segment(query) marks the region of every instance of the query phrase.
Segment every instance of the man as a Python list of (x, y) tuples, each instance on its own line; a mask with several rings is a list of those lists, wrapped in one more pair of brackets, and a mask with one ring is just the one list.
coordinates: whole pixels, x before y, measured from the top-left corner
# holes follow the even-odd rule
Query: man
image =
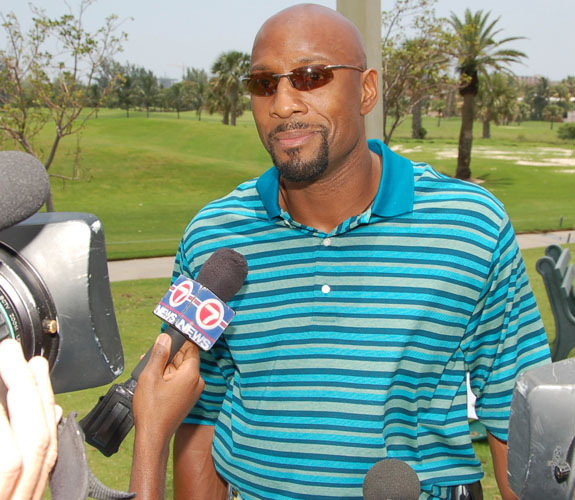
[[(11, 338), (0, 342), (0, 465), (0, 500), (29, 500), (42, 498), (46, 483), (57, 458), (57, 425), (62, 413), (61, 408), (55, 405), (46, 359), (37, 355), (26, 363), (19, 343)], [(159, 500), (164, 498), (165, 479), (170, 440), (179, 424), (198, 398), (203, 388), (203, 381), (199, 375), (199, 359), (198, 348), (189, 342), (185, 343), (169, 363), (171, 340), (167, 334), (160, 334), (154, 345), (151, 357), (140, 376), (133, 403), (135, 426), (134, 452), (130, 485), (130, 491), (135, 492), (139, 500)]]
[(220, 341), (202, 357), (201, 370), (207, 388), (176, 435), (174, 447), (175, 494), (177, 499), (224, 499), (228, 483), (245, 499), (361, 498), (364, 475), (376, 462), (387, 457), (403, 460), (415, 469), (421, 482), (422, 498), (450, 498), (452, 486), (477, 482), (483, 475), (470, 440), (466, 404), (466, 371), (477, 396), (477, 414), (487, 428), (499, 485), (505, 499), (513, 498), (506, 481), (506, 437), (513, 382), (520, 370), (549, 361), (547, 341), (509, 220), (499, 202), (479, 187), (441, 176), (430, 167), (399, 157), (378, 141), (366, 141), (363, 118), (377, 103), (377, 74), (366, 66), (363, 44), (357, 28), (337, 12), (315, 5), (299, 5), (280, 12), (266, 22), (255, 37), (248, 83), (257, 130), (275, 167), (201, 210), (186, 230), (176, 258), (174, 275), (194, 276), (213, 251), (226, 245), (245, 255), (250, 270), (244, 286), (230, 304), (238, 314)]

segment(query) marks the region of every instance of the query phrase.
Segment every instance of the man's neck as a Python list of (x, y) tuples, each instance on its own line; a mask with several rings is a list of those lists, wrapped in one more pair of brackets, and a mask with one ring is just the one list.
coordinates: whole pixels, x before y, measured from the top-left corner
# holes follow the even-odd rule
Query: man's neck
[(362, 213), (372, 204), (378, 191), (381, 175), (381, 157), (368, 150), (365, 155), (356, 162), (350, 163), (322, 178), (308, 183), (292, 182), (280, 179), (280, 206), (289, 213), (294, 220), (300, 223), (326, 233), (330, 232), (340, 224), (351, 217)]

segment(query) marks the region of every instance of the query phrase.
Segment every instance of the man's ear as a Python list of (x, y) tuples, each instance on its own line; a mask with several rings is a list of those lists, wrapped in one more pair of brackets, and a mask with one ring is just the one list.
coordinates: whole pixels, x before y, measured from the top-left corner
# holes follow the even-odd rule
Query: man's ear
[(360, 112), (362, 116), (367, 115), (373, 108), (376, 104), (378, 99), (378, 75), (376, 69), (370, 68), (365, 71), (362, 75), (362, 96)]

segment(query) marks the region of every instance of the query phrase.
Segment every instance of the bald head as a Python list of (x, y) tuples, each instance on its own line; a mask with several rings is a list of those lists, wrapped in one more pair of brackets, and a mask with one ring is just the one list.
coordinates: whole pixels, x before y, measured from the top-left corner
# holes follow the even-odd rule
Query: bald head
[(338, 61), (337, 64), (350, 64), (366, 67), (365, 49), (360, 31), (351, 21), (341, 14), (329, 8), (315, 4), (300, 4), (285, 9), (274, 15), (265, 22), (257, 34), (254, 43), (252, 53), (252, 66), (263, 53), (268, 53), (276, 48), (284, 50), (287, 46), (301, 52), (300, 59), (305, 62), (306, 54), (310, 62), (323, 56), (326, 63), (331, 58)]

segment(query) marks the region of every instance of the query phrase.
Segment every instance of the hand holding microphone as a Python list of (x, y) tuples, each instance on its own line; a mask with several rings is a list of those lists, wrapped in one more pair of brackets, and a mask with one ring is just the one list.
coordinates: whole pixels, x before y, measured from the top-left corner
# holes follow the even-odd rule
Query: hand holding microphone
[(133, 411), (136, 430), (129, 491), (137, 493), (137, 497), (143, 500), (149, 499), (164, 498), (166, 468), (169, 456), (169, 445), (171, 437), (200, 396), (204, 386), (203, 380), (199, 374), (199, 348), (190, 342), (186, 342), (169, 362), (171, 343), (170, 336), (162, 332), (155, 342), (147, 365), (139, 377), (133, 400)]
[[(132, 377), (123, 383), (112, 386), (108, 392), (80, 423), (88, 443), (100, 450), (106, 456), (110, 456), (118, 450), (119, 446), (134, 424), (132, 408), (132, 402), (139, 378), (153, 352), (152, 347), (132, 371)], [(219, 304), (223, 301), (228, 301), (240, 290), (247, 275), (247, 262), (242, 255), (228, 248), (220, 248), (205, 262), (197, 276), (197, 282), (189, 280), (194, 293), (187, 297), (200, 310), (203, 304), (213, 300)], [(166, 332), (171, 339), (171, 350), (168, 360), (172, 361), (173, 357), (188, 339), (196, 341), (196, 330), (192, 336), (187, 331), (183, 334), (176, 330), (184, 315), (175, 314)], [(198, 345), (205, 349), (205, 336), (198, 335)], [(210, 298), (204, 299), (201, 294), (207, 294)], [(168, 296), (175, 293), (173, 286)], [(214, 295), (221, 300), (214, 299)], [(189, 326), (188, 321), (183, 322)], [(179, 299), (174, 301), (179, 304)]]

